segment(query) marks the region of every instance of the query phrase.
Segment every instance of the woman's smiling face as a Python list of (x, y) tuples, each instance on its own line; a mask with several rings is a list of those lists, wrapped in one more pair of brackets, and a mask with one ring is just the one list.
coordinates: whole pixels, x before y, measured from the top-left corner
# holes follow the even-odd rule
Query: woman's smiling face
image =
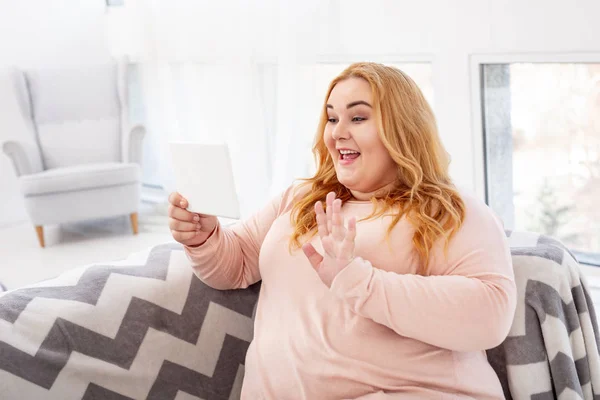
[(331, 92), (326, 105), (327, 109), (328, 120), (324, 132), (324, 140), (334, 164), (338, 181), (350, 190), (355, 198), (362, 200), (368, 200), (374, 192), (396, 181), (397, 167), (378, 135), (377, 119), (373, 107), (372, 91), (368, 82), (361, 78), (351, 77), (337, 83)]

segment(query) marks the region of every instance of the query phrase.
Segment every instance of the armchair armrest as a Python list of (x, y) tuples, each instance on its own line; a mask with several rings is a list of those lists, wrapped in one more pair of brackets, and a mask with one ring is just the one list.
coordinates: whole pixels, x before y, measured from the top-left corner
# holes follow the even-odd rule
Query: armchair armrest
[(15, 141), (8, 141), (3, 143), (2, 147), (4, 152), (12, 161), (17, 177), (34, 173), (41, 172), (43, 169), (40, 163), (35, 163), (34, 152), (38, 151), (36, 145)]
[(128, 140), (127, 139), (125, 150), (123, 154), (124, 162), (136, 163), (141, 165), (142, 160), (143, 146), (142, 148), (143, 139), (146, 133), (145, 127), (141, 125), (136, 125), (130, 130)]

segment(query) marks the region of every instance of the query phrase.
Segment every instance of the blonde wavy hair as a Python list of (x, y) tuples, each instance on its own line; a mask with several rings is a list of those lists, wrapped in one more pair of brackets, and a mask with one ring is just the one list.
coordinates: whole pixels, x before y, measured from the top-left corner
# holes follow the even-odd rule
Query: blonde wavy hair
[(352, 199), (351, 192), (338, 181), (333, 161), (324, 141), (324, 131), (328, 118), (326, 104), (331, 92), (337, 83), (351, 77), (361, 78), (367, 81), (372, 89), (373, 105), (378, 128), (378, 135), (397, 166), (397, 184), (387, 193), (378, 198), (371, 199), (375, 206), (372, 214), (365, 219), (375, 218), (390, 212), (394, 217), (387, 231), (387, 240), (394, 226), (405, 216), (415, 229), (412, 241), (418, 255), (419, 264), (418, 271), (419, 275), (427, 275), (431, 250), (438, 239), (445, 239), (445, 253), (450, 241), (464, 221), (465, 209), (464, 203), (449, 176), (448, 169), (450, 161), (439, 137), (434, 114), (419, 88), (411, 78), (397, 68), (375, 63), (356, 63), (351, 65), (331, 82), (326, 94), (312, 151), (317, 165), (317, 171), (312, 178), (303, 179), (297, 190), (308, 188), (305, 195), (296, 202), (292, 208), (291, 219), (294, 231), (290, 239), (290, 248), (298, 249), (302, 245), (299, 238), (308, 233), (312, 237), (317, 233), (314, 206), (316, 201), (325, 201), (327, 193), (333, 192), (344, 202)]

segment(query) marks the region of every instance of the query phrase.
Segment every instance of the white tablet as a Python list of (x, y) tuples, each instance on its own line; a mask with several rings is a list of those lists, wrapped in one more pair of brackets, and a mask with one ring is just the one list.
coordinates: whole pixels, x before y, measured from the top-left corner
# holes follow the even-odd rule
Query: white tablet
[(228, 146), (224, 144), (204, 144), (189, 142), (169, 142), (173, 171), (175, 176), (176, 190), (189, 202), (188, 211), (196, 213), (205, 214), (234, 219), (240, 219), (239, 205)]

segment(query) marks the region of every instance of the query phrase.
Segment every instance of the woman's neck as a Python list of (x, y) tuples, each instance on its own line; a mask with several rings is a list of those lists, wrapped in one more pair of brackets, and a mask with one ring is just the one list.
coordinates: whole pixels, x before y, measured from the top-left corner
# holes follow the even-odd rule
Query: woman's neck
[(380, 197), (384, 195), (392, 189), (395, 185), (395, 181), (393, 181), (376, 190), (368, 192), (362, 192), (350, 189), (352, 195), (355, 200), (363, 201), (367, 201), (374, 197)]

